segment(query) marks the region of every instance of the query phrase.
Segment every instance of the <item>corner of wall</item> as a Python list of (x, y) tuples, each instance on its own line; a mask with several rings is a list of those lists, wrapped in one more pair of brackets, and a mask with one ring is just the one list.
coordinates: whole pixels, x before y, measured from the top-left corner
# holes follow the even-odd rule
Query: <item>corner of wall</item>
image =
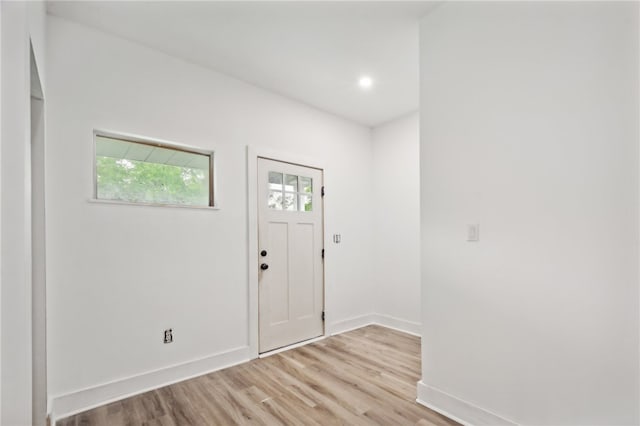
[[(415, 154), (419, 149), (419, 111), (416, 110), (390, 120), (371, 129), (372, 149), (373, 154), (372, 165), (373, 199), (381, 203), (378, 208), (372, 209), (373, 235), (373, 259), (372, 264), (373, 306), (372, 311), (376, 322), (386, 326), (419, 335), (420, 308), (418, 304), (420, 291), (420, 268), (419, 257), (416, 253), (419, 249), (419, 215), (416, 211), (419, 207), (419, 162)], [(402, 185), (398, 185), (401, 180), (399, 176), (403, 176)], [(403, 174), (397, 175), (401, 169)]]

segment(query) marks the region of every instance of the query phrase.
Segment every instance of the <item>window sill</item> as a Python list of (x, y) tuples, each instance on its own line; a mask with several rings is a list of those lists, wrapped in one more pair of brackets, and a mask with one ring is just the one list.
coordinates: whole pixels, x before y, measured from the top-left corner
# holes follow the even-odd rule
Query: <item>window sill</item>
[(157, 207), (172, 208), (185, 209), (208, 210), (220, 210), (220, 207), (216, 205), (212, 206), (178, 205), (180, 204), (167, 204), (145, 203), (132, 202), (113, 200), (107, 200), (101, 199), (92, 198), (88, 199), (89, 203), (97, 204), (120, 205), (128, 206), (145, 207)]

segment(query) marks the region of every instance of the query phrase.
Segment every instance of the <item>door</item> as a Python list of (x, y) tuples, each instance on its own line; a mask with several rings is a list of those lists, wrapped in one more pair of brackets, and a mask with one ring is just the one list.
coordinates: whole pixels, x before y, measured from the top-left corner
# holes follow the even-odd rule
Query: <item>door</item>
[(323, 257), (323, 233), (322, 170), (262, 158), (258, 158), (258, 240), (259, 300), (259, 352), (264, 352), (323, 335), (324, 278)]

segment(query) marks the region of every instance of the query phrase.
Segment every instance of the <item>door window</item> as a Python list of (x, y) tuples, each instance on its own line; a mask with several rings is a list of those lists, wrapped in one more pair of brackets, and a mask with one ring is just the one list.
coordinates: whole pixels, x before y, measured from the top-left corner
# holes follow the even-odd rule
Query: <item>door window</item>
[(312, 178), (304, 176), (293, 175), (270, 171), (268, 175), (269, 182), (268, 207), (272, 209), (278, 210), (308, 212), (313, 210), (312, 198), (313, 192), (313, 185)]

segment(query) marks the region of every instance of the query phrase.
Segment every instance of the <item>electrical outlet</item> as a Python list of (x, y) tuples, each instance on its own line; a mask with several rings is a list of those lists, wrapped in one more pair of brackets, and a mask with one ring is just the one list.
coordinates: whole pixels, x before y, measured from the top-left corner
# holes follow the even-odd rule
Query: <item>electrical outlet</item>
[(165, 344), (172, 343), (173, 341), (173, 334), (172, 329), (168, 329), (164, 330), (164, 342)]

